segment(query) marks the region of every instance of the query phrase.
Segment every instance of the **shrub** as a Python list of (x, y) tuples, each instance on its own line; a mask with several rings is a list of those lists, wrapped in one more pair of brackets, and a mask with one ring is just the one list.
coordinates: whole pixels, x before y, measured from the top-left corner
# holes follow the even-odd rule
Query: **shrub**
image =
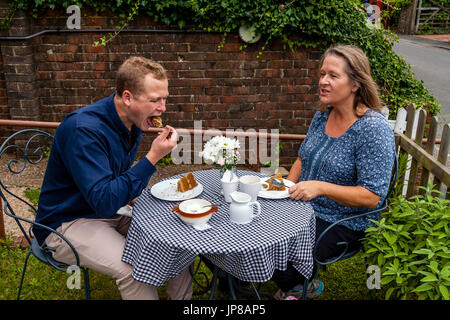
[(381, 276), (381, 286), (387, 286), (385, 298), (397, 297), (403, 299), (430, 299), (434, 300), (441, 299), (449, 300), (448, 288), (450, 284), (450, 241), (449, 237), (450, 201), (429, 195), (432, 188), (431, 184), (426, 188), (428, 194), (415, 196), (408, 200), (400, 196), (392, 200), (388, 211), (382, 213), (379, 221), (374, 221), (376, 226), (367, 229), (363, 242), (365, 249), (364, 255), (369, 265), (379, 265)]

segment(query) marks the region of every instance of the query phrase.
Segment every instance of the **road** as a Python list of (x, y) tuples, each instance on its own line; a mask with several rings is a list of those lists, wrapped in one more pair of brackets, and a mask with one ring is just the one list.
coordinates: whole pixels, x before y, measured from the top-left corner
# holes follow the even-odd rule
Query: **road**
[(438, 131), (438, 138), (441, 138), (442, 125), (450, 121), (450, 44), (445, 42), (435, 41), (411, 36), (399, 35), (400, 41), (394, 45), (393, 50), (398, 54), (404, 57), (406, 61), (410, 64), (412, 69), (415, 74), (417, 79), (423, 80), (425, 85), (433, 95), (441, 104), (441, 112), (438, 116), (440, 125)]

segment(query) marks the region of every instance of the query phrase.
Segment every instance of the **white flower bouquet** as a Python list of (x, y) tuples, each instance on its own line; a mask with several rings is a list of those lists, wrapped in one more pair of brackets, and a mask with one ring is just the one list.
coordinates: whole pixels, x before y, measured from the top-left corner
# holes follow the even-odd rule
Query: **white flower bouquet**
[(206, 143), (202, 152), (200, 152), (200, 156), (208, 163), (213, 163), (217, 164), (221, 167), (223, 172), (227, 170), (231, 170), (236, 167), (236, 164), (239, 158), (239, 154), (238, 150), (240, 146), (238, 140), (225, 137), (221, 135), (222, 136), (216, 136), (211, 139)]

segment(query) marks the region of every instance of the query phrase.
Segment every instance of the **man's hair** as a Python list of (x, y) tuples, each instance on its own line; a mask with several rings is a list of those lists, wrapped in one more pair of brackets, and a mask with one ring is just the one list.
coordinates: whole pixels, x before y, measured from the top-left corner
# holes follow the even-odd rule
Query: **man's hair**
[(151, 74), (156, 80), (163, 80), (167, 79), (166, 71), (162, 65), (150, 59), (137, 56), (133, 56), (124, 61), (117, 71), (116, 78), (116, 93), (120, 98), (122, 95), (124, 90), (128, 90), (136, 95), (140, 95), (143, 90), (142, 84), (146, 75)]

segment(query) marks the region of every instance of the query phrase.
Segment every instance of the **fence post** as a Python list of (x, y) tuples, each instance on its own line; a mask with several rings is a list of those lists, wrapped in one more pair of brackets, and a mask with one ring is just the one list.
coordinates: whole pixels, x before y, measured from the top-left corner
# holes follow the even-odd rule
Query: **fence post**
[[(438, 161), (444, 165), (446, 165), (447, 159), (448, 161), (448, 156), (450, 140), (450, 126), (448, 123), (444, 125), (441, 138), (441, 143), (438, 155)], [(435, 176), (433, 182), (434, 186), (435, 184), (435, 189), (439, 191), (441, 188), (441, 184), (442, 184), (439, 178)], [(450, 199), (450, 186), (447, 186), (447, 190), (446, 199)], [(432, 195), (437, 196), (437, 193)]]
[(407, 113), (406, 109), (402, 108), (400, 108), (399, 110), (398, 108), (396, 120), (394, 128), (394, 132), (399, 132), (404, 133), (404, 132), (406, 129), (407, 121), (406, 123)]
[(419, 0), (419, 2), (416, 13), (415, 17), (414, 17), (416, 21), (415, 23), (414, 32), (417, 32), (419, 28), (421, 12), (422, 10), (422, 0)]
[[(408, 138), (412, 138), (416, 133), (418, 118), (420, 117), (416, 116), (417, 111), (418, 113), (414, 104), (410, 104), (407, 108), (406, 121), (406, 125), (405, 134)], [(403, 186), (402, 195), (406, 195), (408, 184), (408, 180), (405, 178), (410, 176), (410, 168), (412, 160), (411, 154), (410, 156), (409, 154), (407, 158), (406, 169), (404, 175), (400, 180), (399, 178), (399, 184), (403, 184)]]
[[(415, 188), (417, 176), (418, 162), (416, 159), (412, 158), (411, 163), (410, 172), (407, 190), (406, 197), (408, 198), (413, 196)], [(425, 125), (426, 119), (426, 111), (422, 109), (419, 112), (418, 122), (417, 127), (417, 129), (415, 137), (415, 142), (418, 146), (422, 146), (422, 140), (424, 132)]]
[[(428, 132), (427, 142), (425, 148), (426, 151), (431, 155), (433, 155), (433, 153), (435, 145), (435, 141), (437, 133), (438, 125), (438, 120), (437, 116), (435, 116), (431, 118), (430, 125)], [(430, 173), (426, 168), (422, 167), (422, 174), (420, 182), (421, 187), (422, 186), (427, 187), (428, 182), (430, 174)], [(419, 192), (420, 196), (425, 194), (425, 190), (420, 188)]]

